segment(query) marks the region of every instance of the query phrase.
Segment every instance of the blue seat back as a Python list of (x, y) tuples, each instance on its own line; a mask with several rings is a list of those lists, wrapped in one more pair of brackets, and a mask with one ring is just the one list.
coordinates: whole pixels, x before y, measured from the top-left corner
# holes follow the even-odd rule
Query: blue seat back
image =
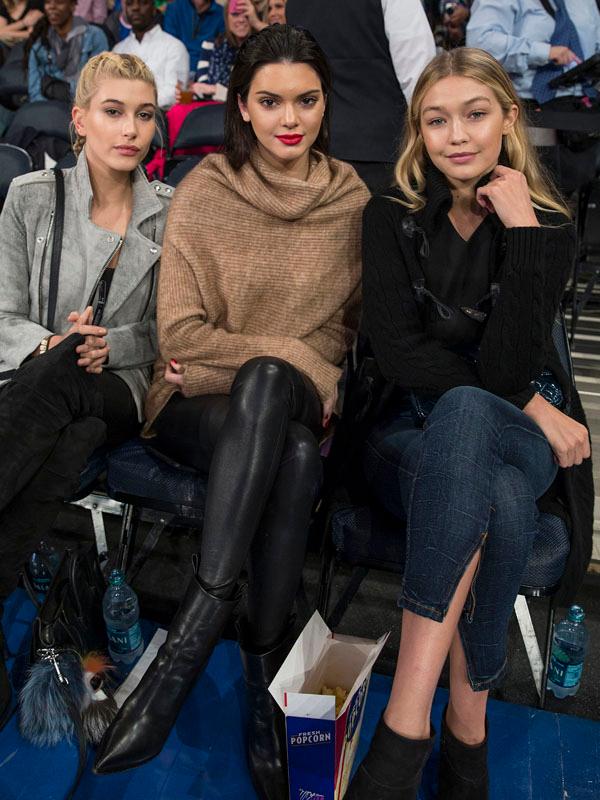
[(107, 484), (109, 495), (114, 499), (171, 514), (195, 527), (201, 527), (203, 522), (206, 493), (206, 478), (195, 470), (170, 460), (152, 448), (150, 444), (139, 438), (128, 441), (111, 452), (108, 457)]

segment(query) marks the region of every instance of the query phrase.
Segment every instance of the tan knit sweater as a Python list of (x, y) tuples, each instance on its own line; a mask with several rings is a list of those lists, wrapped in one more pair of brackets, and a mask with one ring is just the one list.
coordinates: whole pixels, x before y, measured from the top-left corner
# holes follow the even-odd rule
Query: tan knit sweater
[(208, 155), (178, 187), (169, 214), (163, 244), (157, 306), (159, 354), (146, 404), (147, 431), (176, 388), (163, 379), (165, 363), (174, 357), (185, 369), (182, 391), (186, 397), (204, 394), (228, 394), (238, 368), (255, 356), (276, 356), (289, 362), (312, 380), (322, 400), (331, 396), (341, 373), (339, 366), (352, 342), (358, 325), (360, 296), (360, 239), (362, 211), (370, 195), (350, 165), (314, 154), (307, 182), (277, 173), (256, 155), (236, 173), (223, 155)]

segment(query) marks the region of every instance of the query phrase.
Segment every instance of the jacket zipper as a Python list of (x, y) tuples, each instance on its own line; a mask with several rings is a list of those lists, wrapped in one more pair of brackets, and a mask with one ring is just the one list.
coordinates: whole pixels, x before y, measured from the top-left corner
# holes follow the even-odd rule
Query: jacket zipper
[(123, 239), (119, 237), (117, 244), (105, 262), (100, 271), (94, 285), (87, 302), (85, 307), (92, 305), (94, 297), (97, 291), (98, 285), (104, 271), (115, 255), (120, 249), (123, 243)]
[(48, 242), (53, 223), (55, 211), (52, 209), (46, 235), (40, 265), (40, 273), (38, 291), (38, 303), (39, 307), (38, 311), (39, 315), (39, 324), (43, 325), (43, 302), (42, 289), (45, 265), (45, 260)]

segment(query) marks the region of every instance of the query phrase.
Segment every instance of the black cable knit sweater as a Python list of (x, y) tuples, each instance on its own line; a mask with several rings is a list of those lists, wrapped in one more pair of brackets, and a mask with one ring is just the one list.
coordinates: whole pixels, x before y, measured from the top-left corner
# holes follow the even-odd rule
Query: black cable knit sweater
[[(428, 261), (427, 252), (443, 217), (451, 207), (452, 197), (444, 176), (431, 165), (427, 174), (426, 207), (412, 215), (406, 207), (390, 198), (403, 197), (397, 188), (371, 199), (365, 210), (363, 220), (363, 325), (381, 372), (387, 381), (399, 387), (440, 394), (456, 386), (479, 386), (524, 408), (535, 392), (532, 383), (546, 366), (552, 369), (561, 384), (573, 418), (586, 424), (579, 396), (562, 367), (552, 342), (552, 327), (572, 265), (575, 252), (575, 233), (573, 225), (558, 213), (536, 212), (542, 226), (505, 229), (497, 219), (493, 250), (498, 255), (494, 278), (500, 285), (500, 295), (484, 327), (477, 367), (426, 333), (412, 286), (415, 276), (445, 267)], [(558, 599), (569, 603), (579, 586), (591, 555), (594, 499), (591, 460), (580, 466), (561, 471), (553, 489), (539, 501), (540, 509), (565, 517), (571, 529), (571, 552)]]

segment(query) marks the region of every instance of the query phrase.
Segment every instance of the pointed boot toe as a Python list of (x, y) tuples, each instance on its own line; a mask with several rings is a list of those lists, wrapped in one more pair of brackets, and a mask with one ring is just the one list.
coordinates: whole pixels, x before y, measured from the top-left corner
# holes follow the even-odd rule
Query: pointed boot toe
[(108, 729), (98, 748), (93, 768), (94, 774), (107, 774), (124, 771), (142, 765), (157, 755), (162, 747), (162, 742), (158, 742), (153, 745), (146, 736), (142, 738), (130, 729), (132, 735), (131, 740), (127, 733), (123, 736), (122, 726), (118, 725)]
[(170, 627), (167, 638), (138, 685), (128, 698), (107, 730), (99, 747), (93, 771), (100, 774), (122, 771), (141, 765), (159, 754), (189, 693), (208, 660), (235, 605), (235, 600), (221, 600), (207, 593), (194, 575), (178, 611)]

